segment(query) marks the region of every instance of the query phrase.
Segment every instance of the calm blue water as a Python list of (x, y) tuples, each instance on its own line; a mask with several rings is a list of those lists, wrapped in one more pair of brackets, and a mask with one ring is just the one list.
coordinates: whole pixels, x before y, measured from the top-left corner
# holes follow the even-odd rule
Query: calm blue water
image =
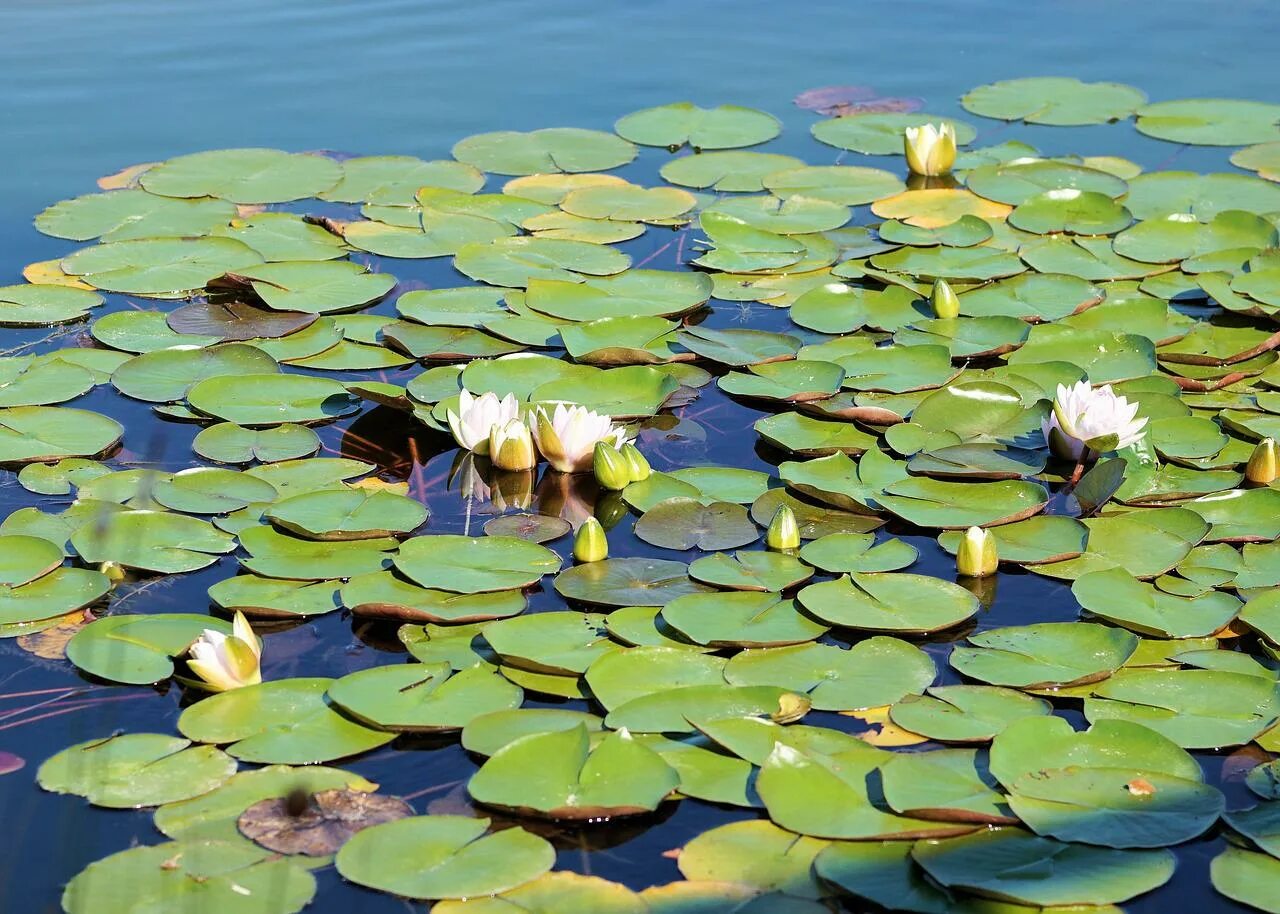
[[(49, 202), (93, 190), (93, 179), (126, 165), (206, 148), (253, 145), (445, 157), (456, 139), (481, 131), (567, 125), (607, 129), (618, 116), (639, 108), (687, 98), (705, 104), (732, 102), (764, 108), (784, 118), (788, 131), (768, 149), (828, 163), (835, 153), (808, 138), (814, 115), (791, 106), (797, 91), (829, 84), (868, 84), (884, 95), (921, 96), (937, 114), (959, 113), (956, 96), (985, 81), (1029, 75), (1068, 75), (1133, 83), (1156, 99), (1221, 95), (1277, 101), (1272, 82), (1278, 26), (1270, 3), (1169, 0), (1157, 5), (1099, 0), (1020, 2), (711, 2), (575, 3), (562, 0), (443, 3), (430, 0), (215, 0), (201, 4), (169, 0), (0, 0), (0, 284), (18, 281), (22, 265), (68, 251), (68, 243), (36, 234), (29, 220)], [(119, 728), (152, 731), (170, 726), (179, 711), (173, 694), (101, 689), (90, 696), (121, 699), (33, 726), (0, 728), (0, 748), (25, 756), (29, 769), (0, 779), (0, 819), (12, 840), (0, 858), (0, 912), (55, 913), (61, 884), (90, 861), (131, 844), (158, 841), (147, 814), (111, 813), (39, 793), (30, 782), (36, 763), (72, 742)], [(558, 833), (559, 867), (597, 873), (638, 887), (678, 878), (676, 867), (658, 854), (739, 813), (685, 801), (656, 829), (653, 821), (604, 831)], [(334, 615), (271, 637), (271, 676), (336, 674), (387, 660), (387, 632), (370, 630)], [(1128, 124), (1059, 131), (981, 122), (980, 143), (1019, 138), (1052, 152), (1126, 154), (1150, 168), (1178, 166), (1204, 170), (1226, 167), (1225, 151), (1176, 147), (1142, 138)], [(416, 801), (419, 810), (445, 812), (465, 809), (465, 779), (474, 765), (456, 747), (374, 753), (351, 766), (396, 794), (434, 790)], [(1205, 910), (1237, 909), (1207, 889), (1207, 862), (1222, 842), (1206, 840), (1183, 850), (1179, 875), (1157, 896), (1130, 906), (1133, 911), (1169, 910), (1158, 901), (1192, 899)], [(980, 625), (1026, 622), (1061, 590), (1030, 575), (1002, 575), (997, 602)], [(0, 654), (0, 693), (82, 683), (66, 663), (35, 661), (7, 647)], [(152, 611), (203, 611), (205, 587), (233, 571), (225, 564), (134, 595)], [(426, 910), (344, 885), (329, 871), (313, 911), (355, 914)], [(701, 422), (739, 429), (756, 417), (746, 408), (710, 395), (697, 406)], [(147, 455), (173, 466), (189, 460), (190, 427), (163, 426), (169, 437), (144, 446)], [(677, 465), (745, 457), (706, 450), (695, 438), (669, 442), (665, 457)], [(455, 498), (437, 488), (428, 491), (437, 531), (463, 527)], [(383, 430), (375, 419), (358, 429), (367, 438), (385, 433), (391, 464), (404, 462), (404, 429)], [(422, 452), (421, 480), (438, 480), (451, 462), (436, 443)], [(430, 279), (448, 267), (399, 261), (391, 268), (401, 279)], [(100, 389), (83, 404), (129, 418), (132, 414), (113, 393)], [(3, 476), (3, 511), (36, 501)], [(329, 447), (359, 456), (342, 428), (322, 433)], [(615, 553), (639, 552), (640, 543), (617, 536)], [(1243, 805), (1238, 785), (1228, 783), (1229, 806)], [(554, 608), (556, 598), (541, 594), (532, 607)], [(763, 467), (770, 455), (754, 454), (744, 462)], [(926, 561), (937, 549), (919, 538)]]

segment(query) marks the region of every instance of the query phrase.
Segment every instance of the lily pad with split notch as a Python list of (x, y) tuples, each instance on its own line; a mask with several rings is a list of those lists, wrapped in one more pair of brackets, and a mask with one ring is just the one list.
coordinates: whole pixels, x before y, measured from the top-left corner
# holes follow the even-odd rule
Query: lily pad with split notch
[(304, 538), (322, 540), (360, 540), (409, 534), (426, 522), (428, 515), (426, 506), (415, 500), (389, 491), (348, 488), (326, 490), (296, 495), (277, 501), (263, 515), (278, 527)]
[(519, 707), (523, 699), (523, 691), (493, 670), (477, 665), (453, 674), (448, 663), (385, 665), (355, 672), (333, 681), (328, 687), (327, 696), (340, 709), (368, 726), (399, 732), (426, 733), (450, 732), (462, 729), (470, 720), (482, 714)]
[(811, 613), (829, 624), (869, 631), (918, 634), (942, 630), (964, 622), (978, 612), (979, 604), (974, 596), (954, 583), (922, 575), (898, 572), (846, 575), (833, 581), (809, 585), (798, 593), (799, 602)]
[(50, 792), (83, 796), (92, 804), (109, 808), (137, 808), (181, 801), (202, 795), (218, 787), (236, 772), (236, 762), (216, 747), (191, 745), (188, 740), (161, 734), (138, 733), (117, 735), (76, 744), (52, 756), (40, 766), (35, 778), (41, 787)]
[(186, 653), (191, 644), (207, 629), (231, 635), (231, 624), (212, 617), (192, 614), (168, 614), (149, 616), (125, 614), (100, 618), (76, 632), (66, 646), (67, 658), (78, 668), (89, 674), (108, 681), (146, 686), (164, 680), (174, 673), (173, 659)]
[(412, 537), (402, 545), (395, 560), (396, 568), (421, 586), (461, 593), (481, 593), (512, 589), (536, 584), (543, 575), (556, 573), (561, 567), (561, 559), (557, 554), (538, 544), (514, 537), (496, 536), (478, 538), (452, 535)]
[(582, 564), (563, 570), (555, 579), (555, 590), (568, 599), (596, 605), (615, 606), (662, 606), (680, 596), (692, 593), (709, 592), (712, 588), (689, 579), (688, 566), (682, 562), (629, 556)]
[(572, 729), (532, 734), (518, 738), (497, 750), (471, 778), (467, 789), (473, 799), (482, 804), (553, 819), (598, 820), (651, 812), (680, 785), (680, 775), (657, 754), (624, 731), (607, 735), (592, 748), (587, 726), (580, 724)]
[(973, 685), (944, 685), (928, 687), (923, 694), (909, 694), (892, 704), (889, 713), (891, 721), (899, 727), (938, 742), (949, 743), (979, 743), (988, 741), (1014, 722), (1026, 717), (1037, 717), (1052, 714), (1052, 707), (1048, 701), (1009, 688)]
[(216, 694), (188, 707), (178, 719), (178, 729), (184, 736), (198, 742), (227, 745), (227, 753), (243, 761), (265, 764), (309, 764), (347, 757), (384, 745), (392, 740), (395, 734), (370, 728), (342, 716), (326, 701), (326, 691), (336, 680), (322, 678), (278, 679)]
[(198, 382), (187, 391), (188, 403), (198, 412), (223, 420), (250, 427), (269, 426), (290, 423), (304, 424), (332, 420), (356, 411), (361, 403), (339, 383), (327, 379), (294, 374), (238, 374), (210, 377)]
[(135, 847), (111, 855), (88, 865), (69, 881), (62, 895), (62, 909), (69, 914), (124, 914), (141, 906), (179, 905), (190, 908), (233, 909), (248, 914), (297, 914), (313, 899), (317, 888), (313, 875), (284, 858), (272, 858), (259, 848), (223, 841), (190, 840)]
[(458, 594), (420, 587), (401, 578), (389, 571), (381, 571), (354, 576), (340, 588), (341, 603), (358, 615), (419, 624), (428, 623), (458, 624), (493, 620), (517, 615), (526, 608), (526, 598), (519, 590), (511, 590), (477, 594)]
[(676, 630), (695, 643), (712, 647), (773, 647), (814, 641), (829, 629), (798, 610), (795, 601), (783, 598), (778, 593), (730, 592), (686, 595), (667, 603), (662, 610), (662, 618)]
[(0, 463), (15, 464), (46, 462), (68, 457), (98, 457), (113, 448), (123, 437), (124, 427), (116, 420), (92, 411), (67, 407), (43, 406), (23, 406), (0, 410)]
[(696, 548), (709, 551), (736, 548), (754, 542), (759, 536), (759, 531), (743, 506), (726, 502), (714, 502), (705, 505), (697, 499), (678, 497), (667, 499), (650, 508), (635, 525), (635, 534), (644, 541), (663, 548), (685, 550)]
[(897, 638), (875, 636), (858, 642), (848, 649), (825, 643), (807, 643), (786, 647), (746, 650), (733, 656), (724, 669), (725, 680), (734, 685), (774, 685), (808, 696), (815, 711), (853, 711), (890, 705), (921, 692), (935, 679), (936, 671), (932, 659), (920, 649)]
[(250, 617), (286, 619), (319, 615), (341, 609), (343, 604), (339, 598), (336, 581), (298, 581), (261, 577), (250, 574), (231, 577), (217, 582), (209, 588), (209, 599), (227, 612), (241, 612)]
[(1137, 648), (1139, 639), (1130, 632), (1092, 623), (1068, 622), (1046, 622), (1012, 627), (998, 628), (970, 635), (968, 640), (972, 647), (956, 646), (951, 653), (950, 664), (962, 674), (986, 683), (1024, 689), (1058, 687), (1091, 683), (1104, 679), (1118, 670)]

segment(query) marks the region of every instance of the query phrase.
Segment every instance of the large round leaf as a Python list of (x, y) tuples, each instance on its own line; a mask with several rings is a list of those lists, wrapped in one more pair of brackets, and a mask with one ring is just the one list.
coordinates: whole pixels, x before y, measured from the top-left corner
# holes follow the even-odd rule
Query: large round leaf
[(555, 851), (548, 842), (517, 827), (486, 835), (490, 820), (450, 815), (410, 817), (365, 829), (353, 837), (339, 852), (336, 861), (338, 872), (351, 882), (399, 896), (420, 899), (442, 899), (489, 895), (515, 888), (549, 871), (555, 861)]
[(476, 538), (451, 535), (412, 538), (404, 543), (395, 559), (396, 568), (422, 586), (459, 593), (481, 593), (524, 587), (537, 583), (544, 574), (553, 574), (560, 569), (561, 561), (558, 555), (545, 547), (516, 537), (494, 536)]

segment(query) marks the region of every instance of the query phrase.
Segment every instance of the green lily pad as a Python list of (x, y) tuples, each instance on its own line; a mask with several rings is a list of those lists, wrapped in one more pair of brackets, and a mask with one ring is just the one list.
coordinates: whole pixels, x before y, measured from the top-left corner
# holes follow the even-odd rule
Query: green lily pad
[(1138, 638), (1131, 633), (1097, 624), (1073, 622), (1061, 623), (1046, 622), (990, 630), (968, 636), (971, 647), (957, 647), (953, 649), (950, 660), (952, 666), (963, 674), (987, 683), (1018, 688), (1050, 688), (1096, 682), (1109, 676), (1121, 667), (1138, 646)]
[(763, 179), (764, 189), (783, 199), (798, 195), (825, 200), (848, 206), (862, 205), (902, 192), (906, 187), (897, 175), (883, 169), (843, 166), (805, 166), (783, 169), (767, 175)]
[(271, 149), (225, 149), (180, 156), (150, 167), (140, 178), (143, 188), (151, 193), (171, 197), (215, 197), (241, 204), (275, 203), (314, 196), (333, 187), (342, 177), (342, 167), (333, 160), (310, 154), (293, 154)]
[(478, 665), (452, 675), (448, 663), (381, 666), (352, 673), (332, 682), (328, 688), (327, 697), (342, 710), (369, 726), (400, 732), (448, 732), (462, 729), (476, 716), (518, 707), (523, 698), (523, 691), (495, 672)]
[(555, 578), (555, 590), (566, 598), (596, 605), (617, 606), (661, 606), (684, 594), (707, 592), (713, 589), (689, 579), (687, 564), (680, 562), (634, 557), (609, 559), (578, 565), (564, 570)]
[(514, 537), (472, 537), (449, 535), (439, 535), (428, 537), (416, 537), (404, 542), (395, 560), (396, 567), (421, 586), (460, 593), (482, 593), (523, 587), (537, 583), (543, 575), (556, 573), (562, 564), (559, 556), (543, 546)]
[(124, 427), (113, 419), (91, 411), (65, 407), (23, 406), (0, 410), (0, 463), (18, 463), (47, 462), (66, 457), (96, 457), (113, 448), (123, 436)]
[(866, 154), (880, 155), (901, 154), (903, 150), (903, 139), (906, 128), (932, 124), (937, 125), (948, 124), (954, 129), (958, 146), (968, 145), (976, 137), (976, 131), (971, 125), (955, 119), (924, 113), (867, 113), (832, 118), (815, 123), (811, 129), (813, 136), (821, 142), (843, 149)]
[(1068, 905), (1104, 905), (1122, 902), (1160, 886), (1172, 877), (1176, 863), (1169, 850), (1121, 850), (1063, 843), (1010, 827), (981, 831), (945, 841), (923, 841), (914, 846), (911, 857), (937, 882), (946, 887), (981, 893), (1004, 901), (1037, 906)]
[(191, 745), (188, 740), (160, 734), (141, 733), (118, 735), (82, 742), (60, 752), (43, 763), (35, 776), (41, 787), (50, 792), (83, 796), (92, 804), (112, 808), (137, 808), (181, 801), (200, 796), (220, 786), (236, 772), (236, 762), (216, 747)]
[(709, 551), (736, 548), (755, 541), (759, 536), (759, 530), (751, 520), (746, 508), (726, 502), (714, 502), (706, 506), (696, 499), (676, 497), (660, 502), (644, 514), (635, 526), (635, 533), (640, 539), (663, 548), (684, 550), (695, 548)]
[(479, 134), (464, 139), (455, 144), (452, 151), (456, 159), (483, 171), (508, 175), (529, 175), (561, 172), (570, 173), (604, 171), (630, 162), (636, 155), (636, 146), (617, 136), (599, 131), (574, 128), (546, 128), (525, 133), (508, 131)]
[(1013, 723), (1024, 718), (1046, 716), (1052, 712), (1052, 706), (1046, 701), (1011, 689), (993, 686), (952, 685), (928, 687), (923, 694), (908, 694), (893, 703), (888, 714), (895, 725), (935, 741), (947, 743), (979, 743), (989, 741)]
[(428, 514), (426, 506), (405, 496), (386, 491), (351, 489), (331, 489), (292, 496), (274, 503), (263, 516), (284, 530), (309, 539), (326, 540), (359, 540), (406, 534), (416, 529), (426, 521)]
[(825, 571), (840, 574), (896, 571), (913, 563), (918, 558), (918, 551), (912, 546), (900, 540), (892, 539), (877, 545), (873, 534), (854, 534), (844, 533), (823, 536), (803, 546), (800, 551), (800, 557), (806, 562)]
[(672, 184), (699, 189), (747, 192), (763, 190), (765, 177), (786, 169), (798, 168), (806, 164), (801, 160), (791, 156), (769, 153), (735, 151), (731, 152), (713, 152), (676, 158), (663, 165), (660, 171), (661, 178)]
[(302, 425), (286, 424), (260, 429), (245, 428), (232, 423), (220, 423), (201, 430), (192, 442), (193, 449), (204, 458), (221, 463), (243, 464), (255, 461), (269, 463), (312, 456), (320, 449), (321, 444), (316, 432)]
[(205, 629), (231, 634), (231, 625), (216, 618), (192, 614), (165, 614), (156, 616), (120, 615), (103, 617), (76, 632), (66, 646), (67, 658), (80, 669), (102, 679), (129, 684), (145, 685), (162, 681), (174, 673), (172, 658), (182, 656)]
[(235, 548), (235, 540), (206, 522), (195, 518), (159, 511), (137, 510), (106, 513), (92, 522), (85, 524), (70, 535), (71, 544), (85, 561), (95, 563), (112, 561), (131, 568), (166, 574), (196, 570), (210, 565)]
[(932, 659), (918, 648), (896, 638), (875, 636), (856, 643), (848, 650), (829, 644), (809, 643), (785, 647), (742, 651), (731, 659), (723, 671), (726, 681), (736, 685), (774, 685), (808, 696), (815, 710), (853, 711), (886, 706), (923, 691), (937, 675)]
[(211, 696), (186, 709), (178, 719), (178, 729), (186, 737), (198, 742), (223, 745), (228, 744), (227, 752), (237, 759), (265, 764), (308, 764), (342, 758), (390, 743), (394, 734), (373, 729), (347, 719), (332, 708), (326, 699), (326, 691), (336, 681), (322, 677), (278, 680), (243, 687)]
[(1277, 892), (1280, 888), (1280, 860), (1272, 856), (1229, 846), (1210, 862), (1210, 877), (1214, 888), (1227, 897), (1257, 909), (1275, 914), (1280, 909), (1280, 905), (1276, 904)]
[(684, 595), (666, 604), (662, 610), (662, 617), (671, 627), (695, 643), (713, 647), (760, 647), (795, 644), (814, 640), (826, 632), (828, 628), (799, 612), (794, 602), (774, 593), (735, 592)]
[(1231, 595), (1213, 591), (1197, 596), (1181, 596), (1163, 592), (1152, 585), (1140, 581), (1121, 567), (1087, 573), (1073, 582), (1072, 593), (1083, 608), (1094, 615), (1148, 636), (1171, 638), (1205, 637), (1214, 634), (1229, 624), (1241, 610), (1241, 602)]
[[(107, 594), (111, 588), (111, 581), (98, 570), (72, 567), (60, 567), (29, 582), (18, 586), (0, 585), (0, 625), (21, 625), (59, 618), (93, 604)], [(7, 535), (0, 538), (0, 542), (27, 538), (20, 535)]]
[(880, 759), (858, 751), (829, 755), (803, 751), (778, 743), (762, 765), (756, 787), (772, 821), (792, 831), (819, 838), (866, 840), (903, 839), (962, 834), (971, 830), (973, 826), (930, 821), (895, 814), (883, 800), (872, 795), (866, 782), (869, 775), (879, 767)]
[(1093, 696), (1085, 700), (1085, 715), (1091, 721), (1114, 719), (1132, 721), (1151, 728), (1187, 748), (1213, 748), (1246, 743), (1274, 724), (1280, 717), (1280, 695), (1274, 682), (1242, 673), (1193, 669), (1178, 670), (1127, 669), (1093, 689)]
[(807, 610), (829, 624), (871, 631), (902, 633), (924, 633), (942, 630), (958, 624), (973, 616), (980, 609), (975, 597), (959, 585), (928, 576), (905, 573), (854, 573), (829, 582), (809, 585), (799, 592), (798, 599)]
[(1138, 109), (1137, 129), (1146, 135), (1171, 142), (1203, 145), (1240, 146), (1280, 139), (1280, 130), (1275, 126), (1280, 117), (1280, 106), (1260, 102), (1231, 99), (1184, 99), (1149, 104)]
[(260, 848), (231, 842), (193, 840), (130, 848), (89, 864), (68, 883), (62, 895), (62, 911), (72, 914), (125, 914), (142, 906), (178, 905), (193, 911), (237, 910), (249, 914), (294, 914), (304, 908), (316, 894), (315, 878), (307, 871), (284, 858), (270, 856)]
[(315, 582), (282, 580), (251, 575), (240, 575), (222, 580), (209, 587), (209, 599), (228, 612), (242, 612), (248, 617), (279, 618), (307, 617), (331, 612), (342, 607), (335, 582), (326, 581)]
[(782, 131), (780, 122), (766, 112), (734, 105), (722, 105), (709, 109), (699, 107), (690, 102), (680, 102), (642, 110), (622, 117), (615, 124), (615, 131), (626, 140), (646, 146), (664, 146), (675, 149), (687, 143), (696, 149), (724, 149), (755, 145), (772, 139)]
[(1129, 117), (1146, 102), (1146, 95), (1136, 88), (1122, 84), (1104, 82), (1086, 83), (1074, 78), (1045, 77), (1002, 81), (978, 87), (963, 95), (960, 102), (966, 110), (979, 115), (1008, 121), (1023, 120), (1029, 123), (1059, 126), (1075, 126), (1104, 123)]
[(262, 262), (261, 255), (241, 242), (230, 238), (200, 237), (196, 238), (150, 238), (106, 243), (79, 250), (62, 261), (62, 269), (98, 289), (126, 294), (160, 297), (182, 297), (226, 273), (249, 268)]
[[(653, 811), (681, 783), (678, 773), (657, 754), (624, 731), (607, 735), (593, 749), (586, 726), (580, 723), (573, 729), (532, 734), (520, 737), (497, 750), (472, 777), (467, 788), (473, 799), (483, 804), (555, 819), (605, 819)], [(537, 770), (538, 776), (530, 779), (529, 772)]]
[(337, 871), (350, 882), (399, 896), (420, 899), (445, 899), (494, 894), (521, 886), (550, 870), (555, 860), (554, 848), (545, 840), (516, 827), (486, 835), (490, 820), (451, 815), (430, 815), (407, 818), (362, 830), (340, 849), (336, 859)]
[(309, 423), (334, 419), (355, 411), (360, 403), (339, 383), (325, 379), (293, 374), (237, 374), (211, 377), (198, 382), (187, 391), (187, 399), (193, 409), (213, 417), (245, 426), (269, 426), (290, 423)]
[(392, 562), (390, 552), (400, 544), (392, 538), (345, 541), (312, 541), (278, 533), (269, 526), (261, 525), (242, 530), (239, 534), (240, 543), (251, 556), (240, 563), (249, 571), (266, 577), (310, 581), (349, 577), (390, 569)]
[(576, 241), (523, 237), (497, 239), (487, 244), (474, 243), (461, 246), (453, 264), (463, 274), (475, 280), (501, 286), (524, 287), (536, 279), (581, 282), (584, 275), (607, 276), (620, 273), (630, 265), (630, 258), (606, 246)]
[(689, 567), (689, 575), (699, 581), (729, 590), (780, 592), (806, 580), (814, 574), (812, 569), (795, 557), (783, 553), (759, 551), (740, 551), (731, 555), (718, 553), (695, 560)]
[(80, 320), (86, 317), (90, 309), (100, 306), (103, 301), (101, 296), (90, 290), (57, 286), (33, 285), (0, 286), (0, 326), (11, 326), (15, 327), (55, 325)]

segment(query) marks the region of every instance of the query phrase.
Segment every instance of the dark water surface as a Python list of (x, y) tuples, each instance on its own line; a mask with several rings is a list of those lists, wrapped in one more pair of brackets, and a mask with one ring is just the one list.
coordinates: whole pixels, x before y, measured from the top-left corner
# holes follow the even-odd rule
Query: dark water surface
[[(260, 146), (443, 158), (456, 140), (479, 131), (562, 126), (608, 129), (619, 114), (681, 99), (758, 106), (783, 117), (787, 132), (767, 148), (823, 165), (836, 154), (807, 135), (813, 116), (790, 105), (797, 91), (826, 84), (866, 84), (885, 95), (920, 96), (939, 114), (958, 114), (957, 95), (980, 82), (1030, 75), (1065, 75), (1133, 83), (1154, 99), (1221, 95), (1277, 101), (1272, 74), (1278, 28), (1272, 5), (1261, 2), (909, 2), (525, 2), (443, 3), (430, 0), (217, 0), (200, 4), (169, 0), (0, 2), (0, 130), (5, 138), (0, 176), (0, 284), (18, 282), (24, 264), (60, 255), (73, 245), (36, 234), (29, 221), (45, 204), (92, 190), (94, 179), (124, 166), (206, 148)], [(158, 843), (149, 812), (111, 812), (37, 790), (32, 777), (40, 761), (73, 743), (112, 732), (172, 730), (180, 692), (104, 686), (83, 680), (67, 662), (34, 659), (10, 642), (0, 642), (0, 749), (26, 758), (26, 770), (0, 778), (0, 820), (9, 839), (0, 860), (0, 913), (56, 913), (61, 886), (87, 863), (133, 844)], [(480, 505), (469, 515), (456, 487), (448, 488), (453, 442), (417, 428), (406, 414), (368, 409), (354, 419), (320, 430), (326, 454), (373, 460), (432, 508), (431, 532), (476, 531), (488, 516)], [(649, 819), (612, 827), (543, 829), (561, 851), (557, 867), (604, 876), (638, 888), (681, 878), (665, 852), (709, 828), (753, 813), (685, 799)], [(641, 445), (658, 469), (713, 462), (768, 470), (780, 460), (747, 429), (761, 413), (721, 396), (713, 386), (677, 414), (679, 425), (645, 432)], [(335, 613), (268, 636), (264, 677), (331, 676), (394, 661), (395, 630)], [(428, 812), (466, 811), (465, 783), (476, 764), (452, 741), (402, 740), (346, 765)], [(977, 120), (982, 144), (1017, 138), (1051, 152), (1124, 155), (1149, 168), (1225, 169), (1227, 151), (1178, 147), (1140, 137), (1129, 124), (1058, 131)], [(195, 464), (190, 445), (198, 427), (164, 421), (105, 386), (71, 404), (117, 416), (129, 431), (117, 465), (178, 469)], [(1067, 587), (1027, 573), (1004, 573), (979, 628), (1076, 617)], [(1130, 911), (1242, 910), (1208, 888), (1207, 866), (1224, 842), (1211, 836), (1179, 849), (1180, 871), (1165, 889), (1127, 906)], [(207, 586), (236, 571), (233, 557), (200, 572), (125, 586), (112, 597), (119, 611), (205, 612)], [(322, 871), (313, 911), (375, 914), (427, 909), (346, 885), (330, 870)], [(406, 289), (464, 284), (447, 259), (382, 263)], [(682, 250), (670, 233), (652, 230), (619, 248), (657, 268), (673, 269)], [(718, 304), (714, 324), (781, 329), (786, 315), (766, 306)], [(1230, 760), (1201, 753), (1208, 778), (1226, 789), (1229, 808), (1248, 805)], [(27, 494), (8, 472), (0, 473), (0, 515), (32, 503), (56, 509), (58, 500)], [(950, 577), (953, 567), (931, 538), (889, 527), (922, 550), (917, 568)], [(649, 182), (667, 153), (646, 149), (622, 174)], [(47, 697), (13, 695), (61, 687), (83, 687), (83, 696), (13, 715)], [(609, 536), (614, 556), (652, 552), (621, 525)], [(589, 487), (566, 494), (546, 480), (538, 503), (552, 514), (565, 496), (591, 502)], [(0, 335), (0, 350), (34, 343), (49, 331), (7, 331)], [(549, 588), (531, 598), (531, 611), (561, 608), (563, 602)], [(82, 327), (29, 351), (78, 344)], [(945, 680), (948, 644), (930, 646)], [(847, 727), (852, 721), (824, 713), (810, 722)], [(112, 295), (104, 312), (131, 306)], [(374, 312), (393, 313), (394, 292)], [(401, 384), (415, 369), (386, 378)]]

